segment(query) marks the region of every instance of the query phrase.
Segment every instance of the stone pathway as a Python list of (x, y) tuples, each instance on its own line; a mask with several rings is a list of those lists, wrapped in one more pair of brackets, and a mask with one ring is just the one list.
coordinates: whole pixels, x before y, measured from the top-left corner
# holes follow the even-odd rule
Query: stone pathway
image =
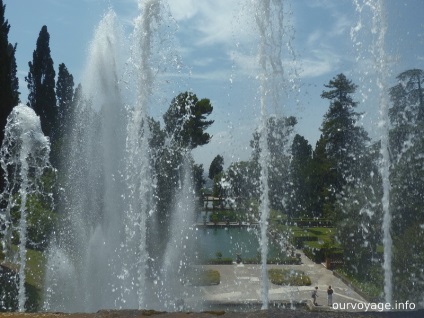
[[(273, 268), (286, 268), (304, 271), (312, 280), (312, 286), (280, 286), (269, 283), (269, 302), (278, 305), (284, 305), (287, 307), (295, 307), (301, 304), (311, 304), (311, 294), (313, 289), (318, 285), (318, 297), (317, 301), (319, 305), (316, 309), (321, 310), (332, 310), (327, 304), (327, 295), (326, 290), (330, 284), (334, 291), (333, 298), (333, 302), (342, 303), (351, 303), (366, 302), (364, 299), (339, 279), (333, 275), (332, 271), (326, 269), (323, 265), (314, 263), (301, 252), (302, 265), (268, 265), (268, 269)], [(252, 265), (234, 264), (232, 265), (205, 265), (203, 268), (219, 270), (221, 277), (221, 284), (214, 286), (201, 287), (198, 296), (206, 300), (205, 304), (210, 306), (210, 308), (220, 308), (227, 310), (232, 307), (242, 306), (247, 306), (246, 304), (252, 308), (261, 308), (262, 300), (261, 265)]]

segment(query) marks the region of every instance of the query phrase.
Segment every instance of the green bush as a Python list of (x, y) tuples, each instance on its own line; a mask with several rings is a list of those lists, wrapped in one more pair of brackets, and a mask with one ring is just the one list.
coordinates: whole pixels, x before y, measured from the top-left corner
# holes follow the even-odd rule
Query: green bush
[(312, 233), (318, 236), (329, 236), (335, 234), (335, 228), (323, 227), (315, 227), (313, 228), (308, 228), (307, 230)]
[(296, 224), (299, 227), (333, 227), (333, 225), (334, 225), (332, 221), (328, 219), (321, 219), (299, 218), (297, 219), (292, 219), (292, 223)]
[(220, 275), (219, 271), (210, 269), (206, 270), (202, 269), (196, 269), (190, 274), (192, 274), (190, 278), (185, 282), (189, 284), (189, 285), (198, 286), (207, 286), (216, 285), (220, 284)]
[(303, 272), (298, 270), (282, 269), (269, 269), (268, 272), (269, 278), (272, 283), (278, 285), (302, 286), (311, 286), (311, 281), (310, 277)]
[(325, 261), (325, 257), (323, 249), (312, 247), (306, 244), (305, 243), (305, 247), (303, 250), (304, 254), (309, 258), (316, 263), (321, 263)]
[[(42, 295), (42, 285), (44, 276), (45, 260), (43, 256), (40, 252), (29, 249), (27, 249), (27, 260), (25, 273), (26, 277), (25, 289), (27, 298), (25, 305), (26, 310), (30, 312), (40, 311)], [(17, 296), (18, 292), (15, 281), (17, 273), (19, 269), (18, 265), (10, 263), (4, 263), (1, 267), (2, 271), (0, 275), (0, 294), (4, 296), (3, 302), (0, 307), (0, 311), (16, 311), (18, 308)], [(16, 253), (17, 247), (12, 245), (12, 250)]]
[(233, 262), (234, 261), (230, 258), (216, 258), (212, 259), (208, 259), (201, 263), (211, 265), (231, 265)]
[(337, 269), (337, 276), (341, 278), (346, 284), (352, 285), (354, 289), (358, 292), (367, 300), (371, 302), (380, 302), (384, 300), (383, 293), (384, 295), (383, 286), (381, 282), (382, 280), (378, 283), (370, 281), (369, 279), (364, 277), (362, 278), (357, 277), (355, 274), (342, 269)]
[(299, 249), (304, 247), (304, 242), (307, 241), (317, 241), (318, 239), (318, 237), (307, 231), (296, 231), (295, 233), (294, 231), (292, 238), (292, 242), (295, 247)]

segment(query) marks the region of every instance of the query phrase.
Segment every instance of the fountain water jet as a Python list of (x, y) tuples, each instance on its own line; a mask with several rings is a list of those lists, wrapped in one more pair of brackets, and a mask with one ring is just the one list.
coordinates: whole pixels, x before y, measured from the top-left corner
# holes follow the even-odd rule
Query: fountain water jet
[[(28, 242), (27, 233), (28, 226), (27, 221), (28, 215), (31, 211), (31, 200), (43, 193), (41, 181), (41, 177), (50, 166), (49, 160), (50, 148), (49, 140), (42, 132), (39, 118), (31, 108), (21, 104), (15, 107), (8, 117), (5, 129), (5, 136), (0, 151), (0, 163), (4, 173), (5, 187), (4, 191), (0, 196), (0, 202), (6, 203), (6, 207), (0, 215), (0, 219), (5, 226), (1, 230), (4, 237), (2, 244), (6, 259), (14, 263), (20, 264), (17, 278), (18, 296), (18, 309), (21, 313), (25, 310), (26, 299), (25, 286), (26, 279), (25, 275), (27, 256), (26, 246)], [(18, 252), (15, 258), (11, 249), (13, 230), (18, 230), (19, 236)], [(15, 208), (19, 210), (19, 224), (16, 229), (13, 224), (11, 212)]]
[(378, 30), (378, 34), (376, 43), (377, 51), (376, 57), (377, 83), (380, 90), (380, 94), (379, 98), (380, 102), (381, 134), (381, 151), (382, 159), (380, 168), (383, 184), (383, 191), (382, 204), (384, 216), (383, 217), (383, 234), (384, 256), (384, 290), (386, 303), (392, 303), (392, 247), (391, 228), (390, 195), (390, 165), (389, 142), (389, 129), (390, 125), (389, 116), (389, 104), (387, 96), (387, 81), (389, 74), (385, 51), (384, 47), (385, 43), (385, 36), (387, 28), (385, 17), (385, 8), (383, 0), (378, 0), (373, 9), (375, 10), (373, 22)]
[[(155, 177), (152, 170), (153, 153), (150, 148), (149, 106), (156, 89), (155, 80), (162, 70), (170, 67), (169, 59), (163, 51), (158, 55), (164, 44), (162, 29), (167, 8), (163, 1), (157, 0), (140, 1), (138, 5), (140, 12), (134, 23), (134, 30), (130, 38), (130, 51), (126, 53), (127, 41), (113, 11), (108, 12), (97, 27), (90, 50), (82, 92), (75, 110), (69, 150), (66, 156), (67, 177), (68, 183), (64, 185), (66, 197), (62, 208), (66, 213), (66, 218), (60, 230), (61, 236), (57, 238), (50, 248), (47, 270), (45, 310), (78, 311), (94, 311), (104, 308), (144, 308), (147, 304), (158, 309), (164, 309), (159, 290), (157, 299), (152, 298), (158, 286), (152, 283), (154, 274), (160, 270), (154, 255), (149, 255), (147, 231), (148, 224), (154, 224), (155, 199)], [(76, 277), (70, 283), (70, 273), (75, 273)]]
[(260, 153), (259, 155), (260, 177), (260, 224), (261, 228), (260, 233), (261, 257), (262, 262), (261, 267), (261, 273), (262, 289), (261, 293), (262, 309), (267, 309), (269, 300), (268, 291), (268, 277), (267, 268), (268, 246), (268, 228), (270, 212), (270, 198), (269, 177), (272, 171), (269, 171), (271, 163), (269, 144), (270, 115), (273, 111), (281, 116), (282, 93), (284, 88), (285, 80), (285, 71), (282, 63), (283, 59), (283, 50), (284, 46), (289, 47), (289, 54), (293, 54), (289, 39), (287, 44), (284, 41), (287, 36), (284, 15), (284, 1), (267, 0), (255, 2), (255, 18), (259, 36), (259, 50), (258, 54), (259, 62), (259, 76), (260, 124), (258, 128)]
[[(391, 223), (392, 217), (390, 209), (390, 169), (391, 165), (389, 137), (390, 125), (389, 112), (388, 87), (387, 82), (390, 75), (385, 48), (385, 39), (387, 30), (386, 13), (384, 1), (380, 0), (363, 0), (365, 1), (353, 0), (360, 17), (363, 13), (365, 7), (370, 10), (372, 21), (371, 31), (373, 35), (373, 40), (370, 49), (370, 53), (373, 59), (373, 66), (375, 70), (379, 95), (380, 115), (379, 128), (380, 126), (381, 145), (380, 152), (381, 156), (379, 168), (382, 179), (383, 196), (381, 200), (383, 212), (382, 229), (383, 235), (384, 257), (383, 267), (384, 271), (384, 294), (386, 303), (392, 303), (392, 250)], [(356, 35), (361, 31), (363, 26), (360, 20), (357, 25), (352, 31), (352, 37), (355, 42)]]

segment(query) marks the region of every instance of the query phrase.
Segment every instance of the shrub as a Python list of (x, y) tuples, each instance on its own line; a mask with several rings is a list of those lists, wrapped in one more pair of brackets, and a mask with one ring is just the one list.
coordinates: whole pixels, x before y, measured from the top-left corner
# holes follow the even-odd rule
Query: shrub
[(305, 273), (301, 271), (297, 270), (281, 269), (269, 269), (268, 272), (269, 278), (272, 283), (278, 285), (302, 286), (311, 286), (311, 280), (309, 276), (305, 275)]
[(194, 286), (207, 286), (216, 285), (220, 284), (220, 275), (219, 271), (210, 269), (206, 270), (202, 269), (195, 269), (192, 273), (191, 277), (190, 277), (186, 283), (187, 283)]
[(292, 223), (295, 223), (297, 226), (302, 227), (331, 227), (333, 226), (333, 222), (331, 220), (327, 219), (322, 219), (316, 218), (318, 219), (304, 218), (300, 218), (298, 219), (292, 219)]
[(324, 251), (321, 248), (309, 245), (311, 243), (317, 243), (315, 242), (306, 242), (309, 244), (305, 244), (305, 248), (303, 250), (304, 254), (313, 261), (317, 263), (320, 263), (324, 261), (325, 259)]
[(231, 265), (233, 262), (234, 261), (230, 258), (216, 258), (214, 259), (208, 259), (203, 262), (202, 263), (210, 265)]

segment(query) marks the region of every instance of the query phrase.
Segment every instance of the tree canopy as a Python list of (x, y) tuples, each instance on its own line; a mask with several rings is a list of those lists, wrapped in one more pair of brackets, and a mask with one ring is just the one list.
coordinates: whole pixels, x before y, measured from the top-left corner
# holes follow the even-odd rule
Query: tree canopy
[(56, 104), (55, 81), (55, 72), (51, 55), (49, 43), (50, 41), (50, 36), (47, 29), (47, 26), (43, 26), (39, 34), (36, 44), (36, 48), (33, 53), (33, 60), (29, 62), (29, 69), (28, 76), (25, 78), (29, 92), (27, 105), (34, 109), (35, 113), (40, 116), (41, 126), (44, 134), (50, 137), (51, 141), (54, 142), (54, 131), (57, 127), (56, 121), (57, 123), (58, 112)]
[(209, 179), (213, 180), (215, 176), (219, 174), (223, 171), (224, 159), (221, 155), (217, 155), (212, 161), (209, 168), (209, 173), (208, 175)]
[(203, 99), (199, 100), (195, 94), (190, 92), (184, 92), (173, 98), (170, 107), (164, 115), (165, 129), (168, 135), (172, 137), (172, 142), (180, 147), (193, 149), (199, 146), (207, 144), (212, 137), (204, 131), (215, 121), (211, 120), (206, 120), (206, 117), (212, 113), (213, 109), (209, 99)]

